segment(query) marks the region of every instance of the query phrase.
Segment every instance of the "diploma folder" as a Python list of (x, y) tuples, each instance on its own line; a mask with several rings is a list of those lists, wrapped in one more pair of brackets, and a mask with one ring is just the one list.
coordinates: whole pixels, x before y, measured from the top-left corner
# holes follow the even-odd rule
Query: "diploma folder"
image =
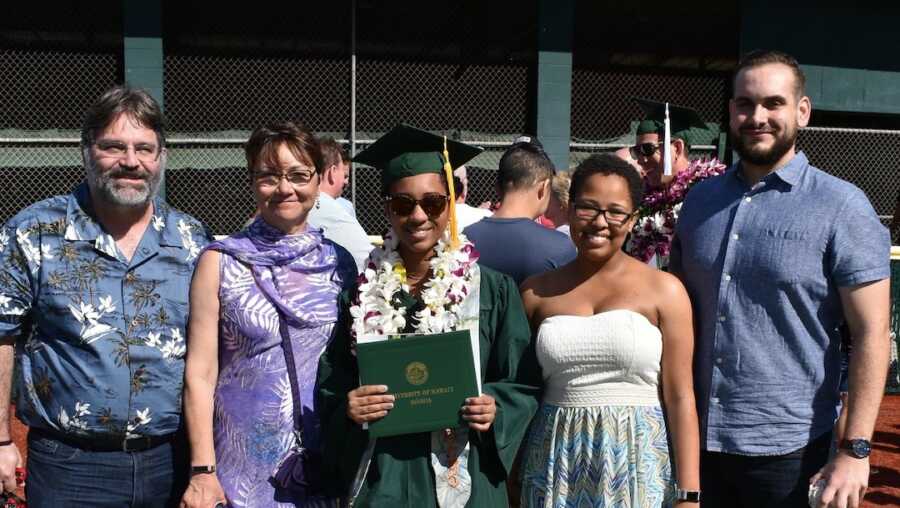
[(395, 396), (394, 406), (385, 417), (368, 425), (369, 437), (382, 437), (433, 431), (467, 424), (461, 417), (460, 409), (468, 397), (479, 396), (479, 378), (472, 350), (473, 346), (468, 329), (446, 333), (399, 335), (365, 340), (357, 343), (357, 356), (361, 385), (388, 385), (388, 393)]

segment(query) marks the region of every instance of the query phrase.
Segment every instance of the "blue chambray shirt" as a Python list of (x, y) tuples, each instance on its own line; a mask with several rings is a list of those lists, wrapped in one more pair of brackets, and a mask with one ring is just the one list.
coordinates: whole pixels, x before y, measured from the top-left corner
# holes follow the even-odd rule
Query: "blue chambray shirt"
[(837, 416), (840, 369), (838, 325), (844, 320), (838, 289), (890, 277), (890, 236), (861, 190), (812, 166), (801, 151), (787, 164), (764, 178), (752, 188), (745, 184), (734, 165), (725, 174), (704, 181), (691, 190), (681, 210), (671, 257), (671, 269), (683, 279), (691, 298), (696, 321), (695, 388), (701, 427), (701, 445), (705, 450), (746, 455), (780, 455), (799, 449), (831, 429)]
[(82, 183), (71, 195), (54, 197), (37, 203), (21, 211), (0, 230), (0, 335), (18, 337), (17, 414), (26, 425), (70, 434), (114, 437), (169, 434), (179, 429), (180, 421), (189, 287), (193, 269), (201, 249), (208, 243), (208, 234), (200, 222), (156, 199), (153, 218), (130, 261), (125, 260), (112, 238), (88, 213), (91, 208), (88, 187)]

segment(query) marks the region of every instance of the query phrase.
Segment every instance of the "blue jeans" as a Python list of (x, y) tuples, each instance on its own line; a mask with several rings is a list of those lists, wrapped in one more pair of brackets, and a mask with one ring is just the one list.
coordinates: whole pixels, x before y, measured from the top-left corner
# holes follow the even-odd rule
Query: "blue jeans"
[(178, 505), (187, 481), (187, 468), (186, 447), (175, 440), (141, 452), (126, 452), (120, 451), (100, 452), (83, 450), (46, 436), (37, 436), (30, 431), (28, 441), (26, 496), (29, 508), (72, 507), (133, 507), (160, 508)]
[(812, 441), (805, 447), (785, 455), (775, 456), (747, 456), (703, 451), (701, 455), (701, 505), (705, 508), (749, 508), (753, 507), (782, 508), (807, 508), (808, 504), (809, 479), (825, 465), (828, 459), (832, 433), (828, 432)]

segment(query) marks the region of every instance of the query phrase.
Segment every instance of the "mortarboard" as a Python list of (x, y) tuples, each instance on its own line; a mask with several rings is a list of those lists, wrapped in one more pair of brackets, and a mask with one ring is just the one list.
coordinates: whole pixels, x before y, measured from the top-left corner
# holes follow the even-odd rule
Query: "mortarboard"
[(682, 106), (640, 98), (634, 99), (645, 113), (645, 119), (638, 124), (637, 134), (657, 133), (662, 135), (664, 130), (664, 122), (666, 115), (666, 107), (668, 104), (671, 136), (684, 140), (686, 144), (691, 145), (690, 132), (692, 128), (707, 129), (706, 125), (695, 109)]
[(464, 164), (482, 152), (482, 148), (456, 141), (404, 124), (399, 124), (353, 158), (354, 162), (371, 166), (381, 171), (382, 190), (384, 194), (392, 183), (403, 178), (427, 173), (445, 174), (450, 192), (450, 226), (451, 238), (454, 243), (458, 242), (456, 229), (455, 206), (456, 193), (453, 184), (452, 170)]
[[(442, 153), (445, 148), (445, 137), (441, 136), (404, 124), (399, 124), (354, 157), (352, 161), (373, 167), (381, 171), (382, 187), (384, 191), (395, 181), (405, 177), (428, 173), (443, 174), (444, 159)], [(481, 153), (484, 149), (448, 139), (446, 143), (450, 164), (453, 169), (457, 168)]]
[(692, 145), (691, 128), (707, 129), (706, 125), (695, 110), (687, 107), (640, 98), (634, 98), (644, 112), (646, 118), (638, 124), (636, 135), (656, 133), (663, 137), (664, 175), (672, 175), (671, 147), (671, 135), (680, 139), (688, 146)]

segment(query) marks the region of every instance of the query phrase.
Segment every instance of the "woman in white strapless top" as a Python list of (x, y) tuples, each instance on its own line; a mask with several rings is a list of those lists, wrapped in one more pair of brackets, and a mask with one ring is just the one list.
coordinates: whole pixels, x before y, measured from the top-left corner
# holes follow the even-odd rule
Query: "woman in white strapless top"
[(677, 499), (676, 489), (699, 492), (699, 437), (692, 378), (693, 334), (691, 308), (685, 289), (675, 277), (653, 269), (623, 253), (622, 246), (635, 221), (636, 203), (641, 203), (643, 184), (634, 169), (613, 155), (603, 154), (588, 158), (573, 172), (569, 209), (572, 239), (578, 250), (578, 258), (564, 267), (526, 280), (520, 291), (535, 335), (537, 355), (545, 382), (542, 406), (532, 423), (523, 454), (521, 503), (522, 507), (622, 507), (699, 506)]

